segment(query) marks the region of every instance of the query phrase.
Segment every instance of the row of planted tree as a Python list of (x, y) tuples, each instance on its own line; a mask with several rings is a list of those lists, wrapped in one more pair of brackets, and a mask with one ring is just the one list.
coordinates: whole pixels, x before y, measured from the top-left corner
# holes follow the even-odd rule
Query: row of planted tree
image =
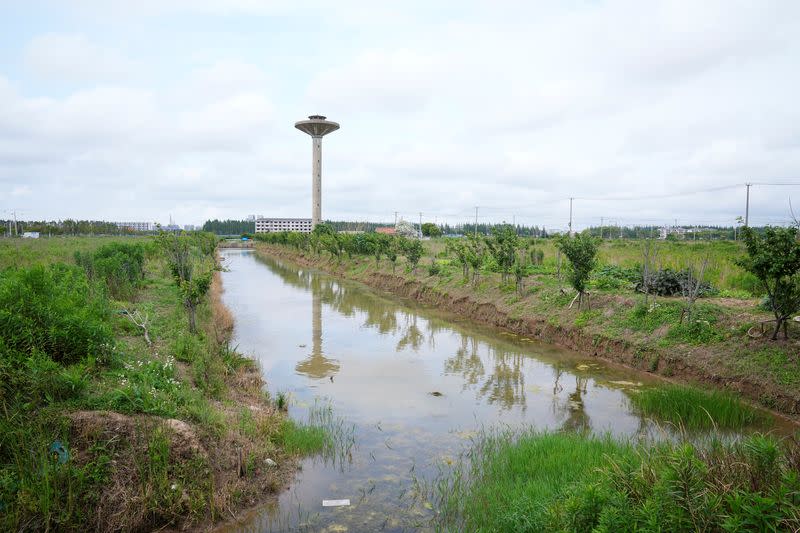
[[(800, 310), (800, 245), (797, 228), (768, 228), (755, 231), (745, 228), (742, 233), (746, 255), (735, 258), (736, 264), (756, 278), (765, 297), (762, 307), (774, 314), (773, 340), (782, 328), (786, 337), (786, 321)], [(500, 272), (502, 285), (510, 284), (512, 275), (520, 296), (524, 295), (526, 277), (542, 271), (544, 252), (539, 240), (520, 237), (512, 226), (494, 226), (489, 236), (471, 234), (463, 238), (446, 239), (445, 254), (460, 267), (465, 279), (477, 283), (481, 272)], [(328, 225), (321, 224), (311, 233), (284, 232), (255, 235), (257, 239), (269, 243), (285, 245), (317, 254), (328, 252), (339, 261), (342, 257), (372, 256), (378, 265), (382, 258), (389, 259), (394, 273), (399, 256), (405, 257), (410, 271), (415, 272), (425, 251), (420, 240), (403, 236), (377, 233), (338, 233)], [(648, 295), (683, 296), (686, 302), (685, 318), (691, 321), (696, 298), (713, 294), (714, 290), (704, 278), (709, 258), (699, 258), (697, 263), (680, 272), (657, 268), (651, 241), (643, 241), (641, 264), (623, 273), (637, 291), (644, 294), (646, 305)], [(606, 269), (624, 270), (609, 264), (599, 269), (597, 256), (601, 240), (587, 231), (574, 235), (564, 234), (553, 237), (557, 249), (556, 274), (560, 280), (564, 276), (577, 293), (571, 305), (577, 301), (579, 309), (588, 304), (587, 289), (594, 271)], [(437, 274), (441, 266), (431, 257), (430, 274)]]
[(265, 233), (257, 234), (256, 239), (267, 243), (286, 245), (299, 250), (307, 250), (316, 254), (327, 252), (339, 260), (344, 256), (351, 258), (355, 256), (371, 256), (375, 258), (377, 265), (384, 256), (391, 261), (394, 272), (398, 258), (402, 256), (406, 258), (412, 270), (416, 269), (424, 253), (424, 247), (419, 240), (402, 236), (377, 233), (338, 233), (326, 224), (320, 224), (310, 233), (288, 232)]
[[(523, 292), (524, 280), (531, 272), (531, 267), (541, 265), (545, 254), (532, 240), (520, 237), (511, 225), (493, 227), (490, 236), (469, 235), (464, 238), (447, 240), (446, 251), (460, 265), (465, 279), (477, 281), (481, 271), (487, 269), (500, 272), (503, 284), (508, 283), (513, 273), (518, 291)], [(285, 232), (257, 234), (256, 239), (267, 243), (287, 245), (299, 250), (307, 250), (316, 254), (327, 252), (336, 258), (360, 256), (373, 256), (377, 266), (382, 258), (389, 259), (394, 272), (399, 257), (405, 257), (411, 271), (415, 271), (425, 251), (421, 241), (403, 236), (378, 233), (337, 233), (329, 225), (321, 224), (311, 233)], [(563, 253), (571, 265), (567, 275), (577, 291), (579, 302), (584, 296), (588, 277), (595, 265), (599, 242), (586, 233), (572, 236), (556, 236), (559, 255)], [(436, 263), (432, 259), (431, 270), (436, 271)]]

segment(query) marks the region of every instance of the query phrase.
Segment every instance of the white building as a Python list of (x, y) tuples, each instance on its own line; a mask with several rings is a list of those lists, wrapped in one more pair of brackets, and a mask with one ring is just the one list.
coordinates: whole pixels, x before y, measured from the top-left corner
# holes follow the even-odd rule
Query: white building
[(129, 229), (134, 231), (138, 231), (145, 232), (153, 230), (153, 225), (149, 222), (113, 222), (119, 228), (124, 228)]
[(255, 233), (263, 233), (287, 231), (306, 233), (310, 233), (312, 229), (311, 219), (297, 218), (264, 218), (260, 217), (255, 220)]
[(27, 238), (38, 239), (40, 235), (39, 232), (25, 232), (22, 234), (22, 238)]

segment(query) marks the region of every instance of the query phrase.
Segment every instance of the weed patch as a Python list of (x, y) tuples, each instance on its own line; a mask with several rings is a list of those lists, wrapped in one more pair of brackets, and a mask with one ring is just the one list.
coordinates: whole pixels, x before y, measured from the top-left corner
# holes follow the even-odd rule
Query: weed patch
[(738, 429), (759, 422), (760, 416), (756, 410), (740, 401), (733, 393), (721, 391), (706, 391), (685, 386), (669, 385), (664, 387), (644, 389), (637, 394), (631, 396), (631, 401), (643, 414), (690, 429), (711, 429), (716, 427), (724, 429)]

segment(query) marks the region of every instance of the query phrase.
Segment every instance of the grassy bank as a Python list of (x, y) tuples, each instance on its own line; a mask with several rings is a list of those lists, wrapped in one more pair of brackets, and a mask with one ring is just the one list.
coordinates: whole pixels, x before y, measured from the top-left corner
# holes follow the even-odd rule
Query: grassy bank
[(572, 433), (526, 433), (483, 434), (457, 467), (444, 473), (423, 491), (438, 512), (437, 527), (447, 531), (567, 531), (571, 532), (680, 531), (796, 531), (800, 525), (800, 446), (796, 440), (779, 441), (768, 436), (754, 435), (734, 443), (709, 442), (704, 444), (681, 443), (639, 444)]
[[(534, 245), (544, 253), (515, 280), (511, 274), (505, 276), (486, 255), (476, 267), (464, 267), (447, 251), (443, 240), (425, 241), (425, 250), (416, 265), (402, 254), (380, 255), (341, 251), (333, 253), (325, 247), (296, 244), (257, 243), (257, 252), (284, 258), (321, 269), (484, 322), (653, 373), (693, 383), (701, 383), (750, 398), (764, 406), (797, 417), (800, 413), (800, 366), (796, 357), (800, 350), (798, 327), (790, 327), (790, 339), (774, 341), (750, 335), (772, 316), (759, 307), (760, 299), (743, 289), (750, 283), (728, 285), (742, 297), (720, 297), (720, 290), (698, 300), (693, 308), (691, 320), (685, 318), (686, 303), (681, 296), (645, 296), (635, 290), (635, 273), (620, 265), (634, 258), (634, 247), (641, 253), (642, 243), (604, 244), (600, 261), (590, 280), (590, 308), (568, 308), (575, 294), (557, 270), (557, 259), (549, 244), (540, 242)], [(709, 246), (727, 258), (718, 260), (728, 271), (727, 280), (748, 278), (733, 262), (740, 251), (736, 244), (661, 243), (660, 261), (688, 264), (697, 261)], [(615, 248), (625, 250), (625, 254), (613, 256)]]
[(233, 322), (222, 302), (219, 274), (214, 272), (213, 242), (201, 235), (180, 241), (191, 261), (195, 280), (208, 276), (205, 291), (190, 283), (193, 278), (184, 272), (184, 283), (178, 285), (174, 265), (155, 239), (113, 238), (41, 239), (37, 241), (0, 240), (0, 530), (70, 531), (74, 530), (137, 531), (171, 527), (184, 528), (234, 517), (237, 510), (254, 504), (280, 491), (295, 472), (298, 456), (330, 448), (331, 435), (321, 423), (305, 425), (291, 421), (263, 389), (261, 374), (252, 361), (237, 354), (229, 345)]

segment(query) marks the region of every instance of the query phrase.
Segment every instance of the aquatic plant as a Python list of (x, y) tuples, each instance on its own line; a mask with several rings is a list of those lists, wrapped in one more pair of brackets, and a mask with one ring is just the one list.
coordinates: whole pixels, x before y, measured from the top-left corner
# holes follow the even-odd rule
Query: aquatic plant
[(645, 389), (631, 397), (631, 401), (643, 414), (690, 429), (710, 429), (715, 427), (725, 429), (736, 429), (758, 422), (761, 418), (754, 408), (744, 403), (734, 393), (723, 391), (707, 391), (691, 387), (675, 385), (669, 385), (664, 387)]

